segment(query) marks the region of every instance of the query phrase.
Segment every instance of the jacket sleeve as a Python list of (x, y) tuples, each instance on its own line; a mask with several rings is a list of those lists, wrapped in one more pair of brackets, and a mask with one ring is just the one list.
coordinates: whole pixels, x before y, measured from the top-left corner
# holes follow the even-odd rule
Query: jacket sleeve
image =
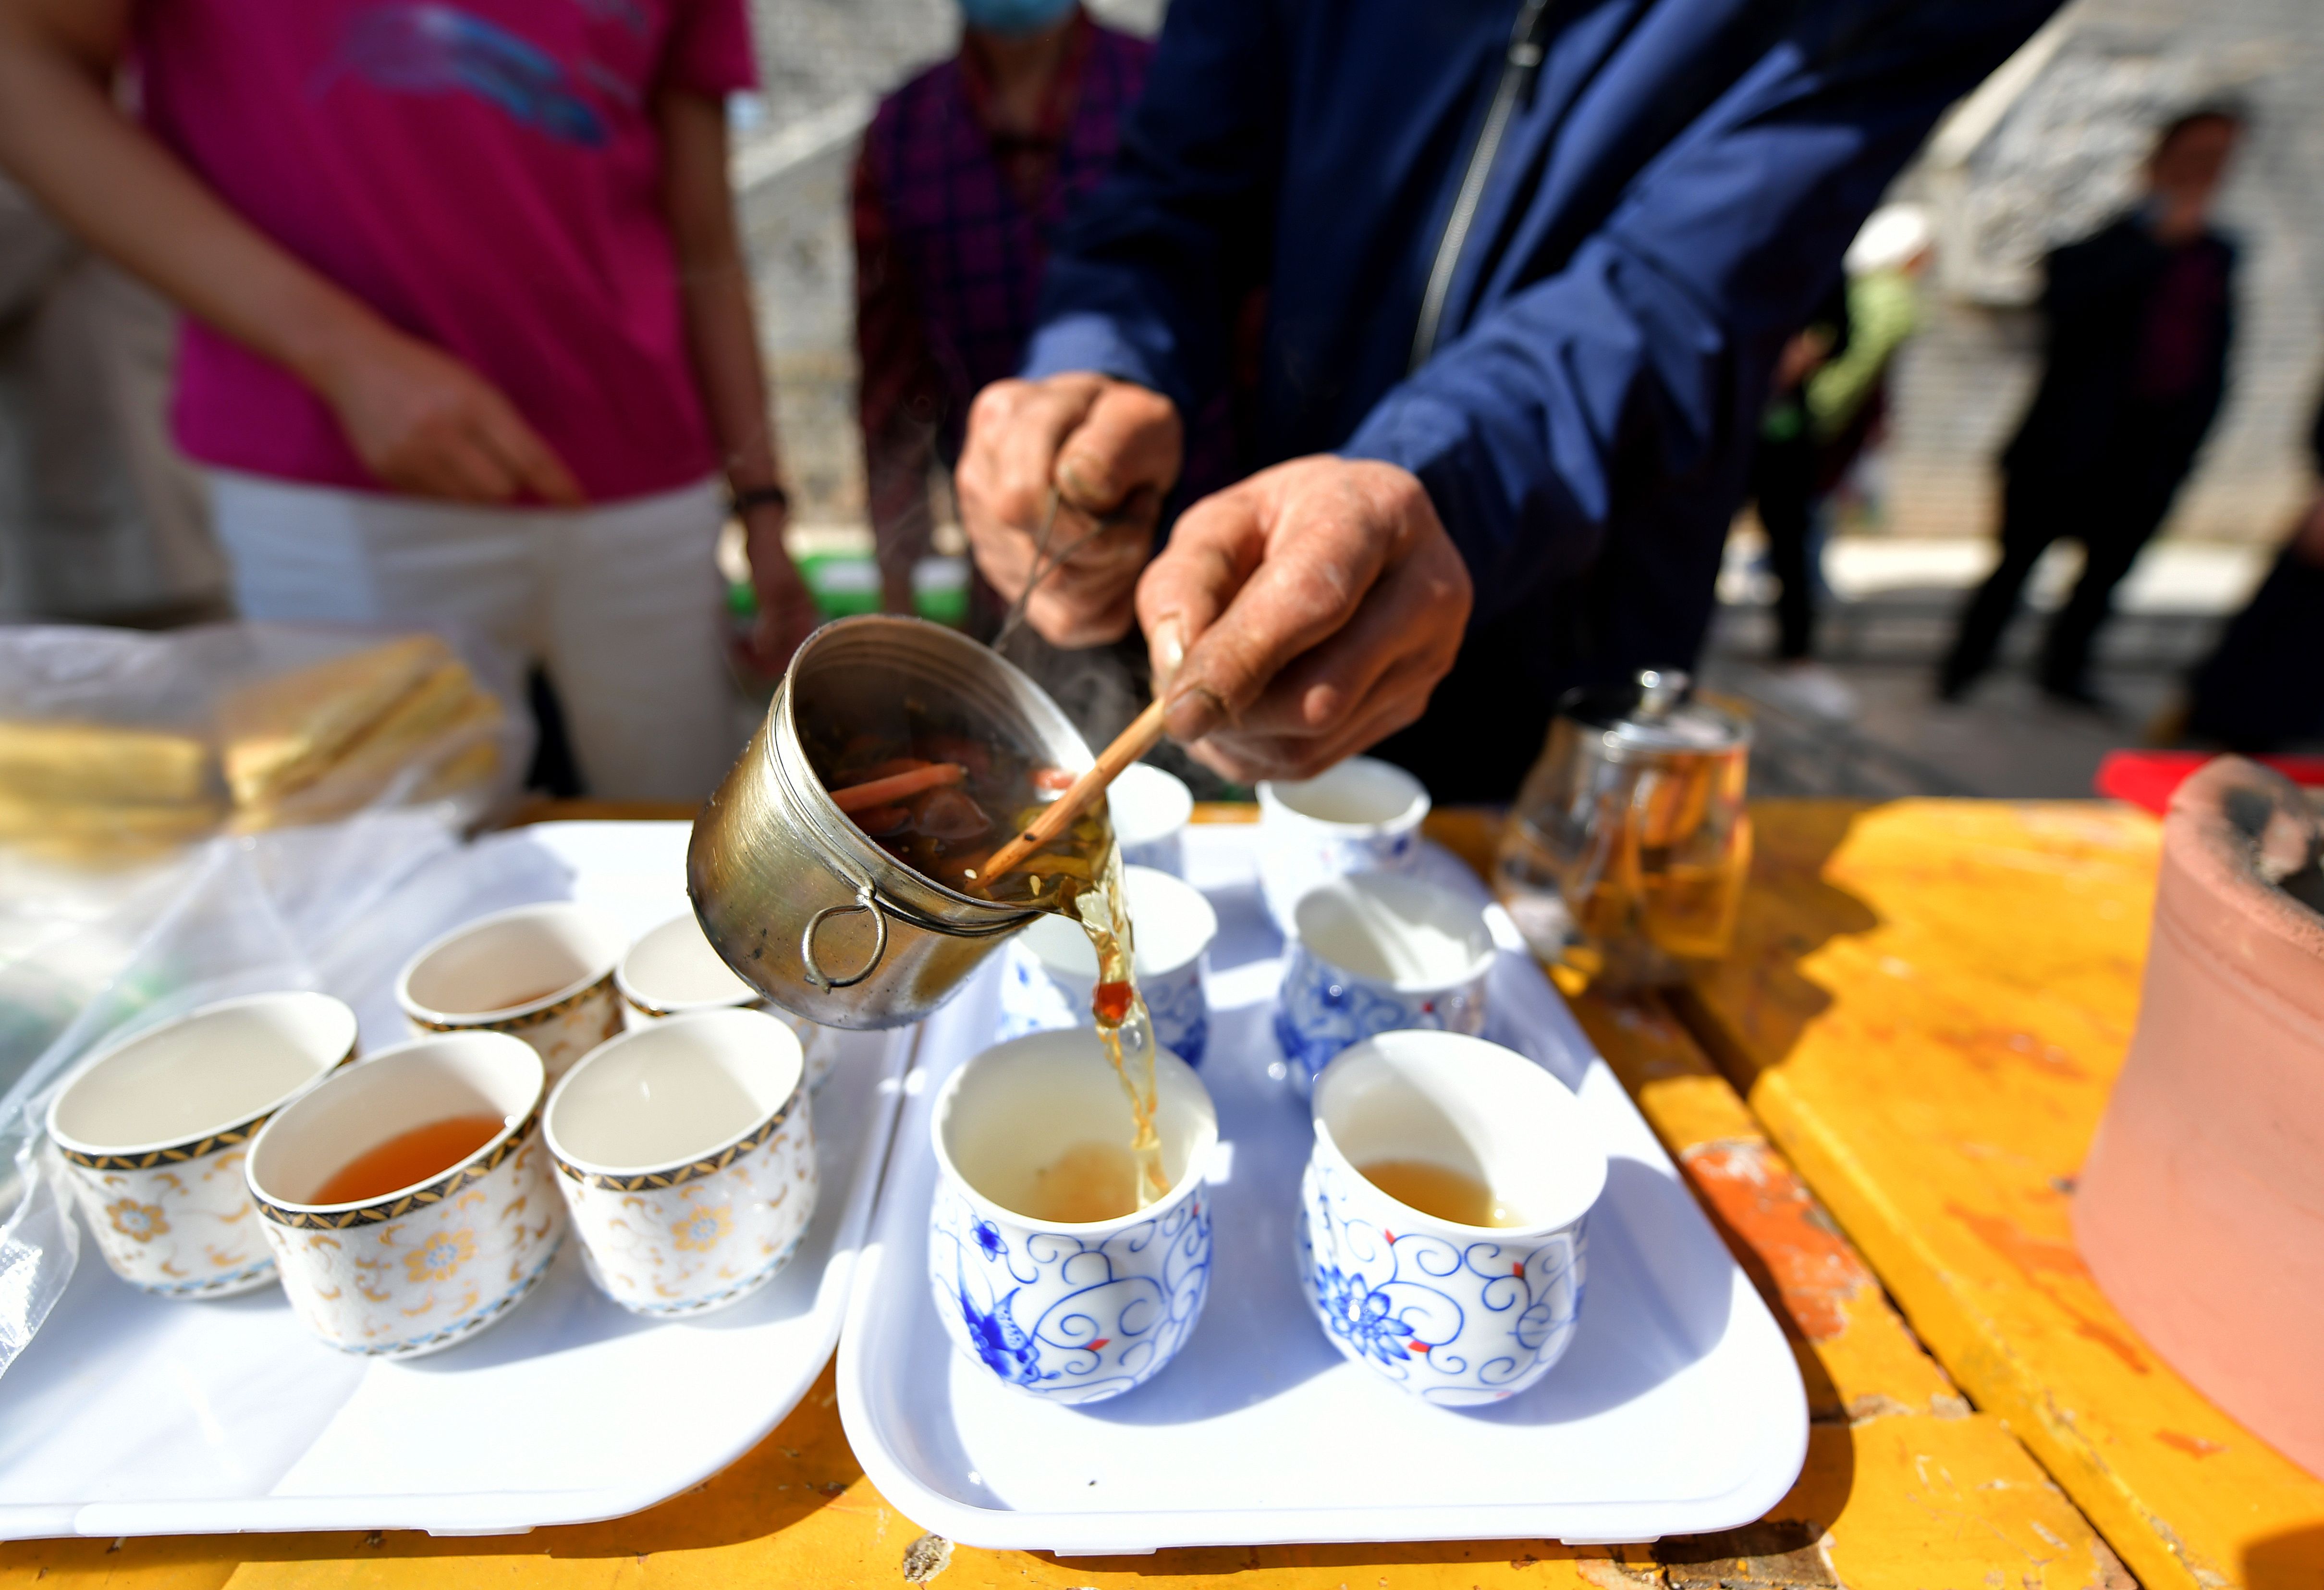
[(1231, 307), (1263, 272), (1282, 143), (1284, 36), (1276, 0), (1174, 0), (1139, 105), (1129, 117), (1111, 173), (1068, 224), (1051, 258), (1022, 372), (1035, 378), (1070, 370), (1093, 370), (1138, 383), (1169, 396), (1189, 424), (1222, 382)]
[(1573, 573), (1598, 555), (1620, 495), (1632, 503), (1665, 483), (1702, 485), (1706, 471), (1739, 471), (1778, 350), (1832, 285), (1847, 242), (1946, 106), (2007, 57), (2053, 8), (2052, 0), (1970, 0), (1943, 5), (1820, 2), (1803, 5), (1780, 40), (1636, 177), (1602, 225), (1555, 272), (1502, 300), (1379, 402), (1341, 451), (1403, 465), (1420, 476), (1475, 578), (1480, 619), (1516, 604), (1545, 577)]

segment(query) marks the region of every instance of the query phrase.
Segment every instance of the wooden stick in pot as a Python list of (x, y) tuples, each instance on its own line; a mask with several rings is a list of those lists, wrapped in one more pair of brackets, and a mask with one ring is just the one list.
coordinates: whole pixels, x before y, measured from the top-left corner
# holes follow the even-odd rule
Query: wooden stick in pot
[(1056, 801), (1047, 806), (1026, 830), (992, 853), (980, 871), (985, 881), (995, 881), (1021, 866), (1035, 852), (1056, 839), (1103, 793), (1107, 787), (1127, 767), (1139, 760), (1164, 736), (1165, 701), (1158, 697), (1116, 738)]

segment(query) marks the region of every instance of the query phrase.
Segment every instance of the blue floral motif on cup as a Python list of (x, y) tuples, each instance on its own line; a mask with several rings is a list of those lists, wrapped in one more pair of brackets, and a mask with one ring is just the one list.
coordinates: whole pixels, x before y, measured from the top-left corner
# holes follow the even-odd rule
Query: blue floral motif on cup
[[(1084, 996), (1067, 993), (1051, 978), (1036, 956), (1019, 945), (1010, 945), (1005, 955), (1001, 990), (1001, 1015), (993, 1040), (1006, 1041), (1032, 1032), (1094, 1025)], [(1208, 1039), (1207, 1003), (1198, 962), (1164, 977), (1145, 980), (1141, 991), (1146, 998), (1158, 1043), (1194, 1067), (1202, 1063)]]
[[(1378, 1225), (1350, 1201), (1341, 1169), (1314, 1159), (1303, 1176), (1301, 1206), (1296, 1226), (1296, 1262), (1309, 1302), (1327, 1336), (1341, 1353), (1430, 1401), (1462, 1406), (1502, 1400), (1533, 1384), (1562, 1356), (1571, 1339), (1582, 1298), (1585, 1243), (1582, 1224), (1521, 1243), (1495, 1240), (1462, 1241)], [(1362, 1199), (1376, 1208), (1383, 1200), (1366, 1182)]]
[(1166, 1213), (1098, 1239), (1004, 1225), (982, 1218), (954, 1188), (939, 1187), (931, 1209), (929, 1273), (939, 1315), (957, 1347), (1007, 1384), (1069, 1404), (1099, 1400), (1134, 1389), (1168, 1363), (1194, 1328), (1205, 1300), (1213, 1255), (1207, 1189), (1201, 1188)]
[(1071, 1003), (1048, 976), (1037, 957), (1019, 944), (1010, 944), (1004, 952), (1001, 988), (1001, 1017), (994, 1041), (1006, 1041), (1035, 1031), (1069, 1029), (1076, 1024), (1076, 1013)]
[(1207, 1004), (1198, 969), (1190, 966), (1185, 975), (1158, 980), (1144, 990), (1157, 1042), (1193, 1067), (1200, 1067), (1208, 1044)]
[(1288, 948), (1274, 1028), (1281, 1052), (1310, 1080), (1343, 1049), (1381, 1032), (1402, 1030), (1440, 1030), (1473, 1036), (1482, 1033), (1486, 1016), (1482, 977), (1448, 991), (1405, 994), (1385, 985), (1347, 976), (1295, 940)]

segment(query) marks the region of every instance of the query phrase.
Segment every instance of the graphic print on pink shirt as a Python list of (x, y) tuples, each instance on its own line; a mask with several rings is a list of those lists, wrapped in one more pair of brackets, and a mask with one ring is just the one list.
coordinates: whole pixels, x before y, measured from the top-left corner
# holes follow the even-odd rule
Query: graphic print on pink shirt
[[(147, 124), (246, 219), (400, 327), (464, 358), (506, 393), (599, 502), (653, 494), (708, 476), (717, 461), (687, 344), (675, 259), (661, 202), (660, 143), (652, 102), (663, 88), (721, 97), (754, 81), (743, 0), (138, 0), (136, 42)], [(197, 459), (252, 473), (327, 485), (381, 490), (348, 446), (327, 404), (287, 372), (198, 323), (187, 326), (172, 416), (180, 444)]]

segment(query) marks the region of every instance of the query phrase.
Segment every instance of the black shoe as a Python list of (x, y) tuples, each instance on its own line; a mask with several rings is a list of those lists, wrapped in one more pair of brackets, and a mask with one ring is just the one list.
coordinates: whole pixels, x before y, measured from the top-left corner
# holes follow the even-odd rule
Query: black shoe
[(2109, 717), (2114, 716), (2111, 703), (2090, 686), (2087, 679), (2060, 680), (2043, 679), (2039, 686), (2046, 698), (2058, 705)]

